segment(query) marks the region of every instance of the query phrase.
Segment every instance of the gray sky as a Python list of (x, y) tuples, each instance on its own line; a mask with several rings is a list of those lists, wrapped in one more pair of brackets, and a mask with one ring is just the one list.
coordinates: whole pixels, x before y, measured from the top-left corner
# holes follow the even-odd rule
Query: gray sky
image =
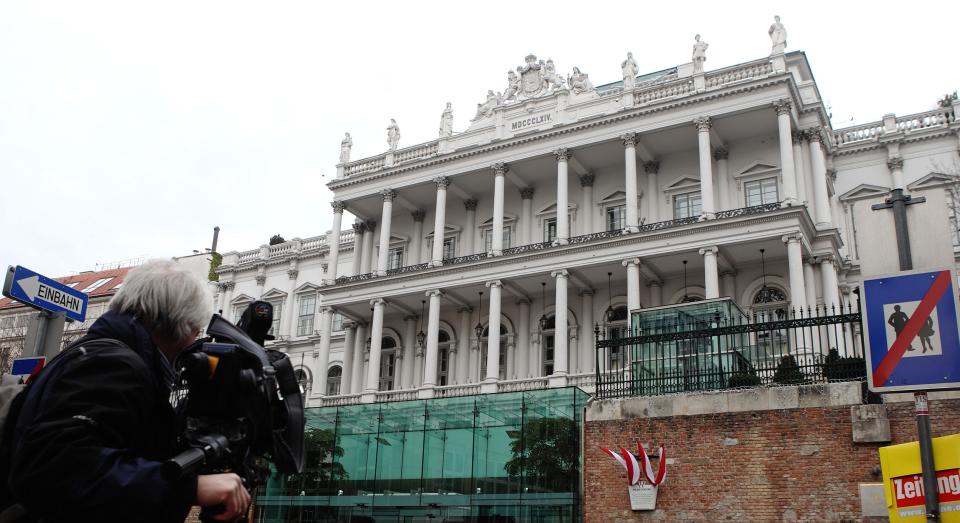
[(555, 2), (363, 2), (65, 1), (7, 0), (0, 9), (0, 264), (20, 264), (54, 277), (92, 269), (98, 264), (133, 258), (184, 255), (209, 246), (214, 225), (221, 226), (220, 251), (253, 249), (278, 232), (288, 239), (322, 234), (331, 224), (329, 181), (334, 173), (344, 130), (354, 137), (353, 159), (385, 151), (387, 123), (395, 117), (402, 131), (400, 148), (434, 139), (445, 102), (453, 102), (456, 132), (464, 130), (487, 89), (504, 90), (506, 72), (521, 64), (527, 52), (553, 59), (562, 75), (578, 65), (597, 86), (620, 79), (620, 63), (631, 50), (644, 73), (688, 62), (696, 32), (708, 43), (707, 71), (755, 59), (770, 53), (767, 29), (777, 13), (788, 29), (788, 51), (805, 50), (836, 127), (879, 120), (884, 113), (908, 114), (931, 109), (942, 95), (959, 87), (958, 46), (949, 29), (960, 16), (960, 2), (913, 2), (889, 9), (875, 2), (671, 2), (667, 3)]

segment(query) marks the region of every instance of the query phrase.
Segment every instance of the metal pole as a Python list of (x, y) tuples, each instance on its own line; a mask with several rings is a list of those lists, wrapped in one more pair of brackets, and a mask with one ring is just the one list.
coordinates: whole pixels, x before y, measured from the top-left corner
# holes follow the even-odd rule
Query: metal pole
[(939, 505), (936, 476), (931, 436), (931, 430), (928, 406), (927, 392), (915, 392), (915, 413), (917, 421), (922, 469), (923, 486), (925, 500), (926, 520), (932, 522), (940, 522)]
[(909, 233), (907, 225), (906, 203), (910, 198), (903, 195), (903, 189), (892, 189), (890, 200), (894, 217), (895, 232), (897, 240), (899, 259), (901, 270), (912, 270), (912, 256), (909, 239)]
[(52, 316), (52, 314), (46, 311), (40, 311), (38, 314), (37, 336), (36, 337), (32, 356), (44, 356), (44, 350), (49, 324), (49, 320)]

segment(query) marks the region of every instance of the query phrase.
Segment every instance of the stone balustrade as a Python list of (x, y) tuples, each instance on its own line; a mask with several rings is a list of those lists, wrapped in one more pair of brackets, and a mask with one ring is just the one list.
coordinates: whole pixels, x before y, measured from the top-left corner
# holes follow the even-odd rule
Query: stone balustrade
[(889, 133), (903, 133), (908, 134), (927, 130), (933, 128), (944, 128), (955, 122), (956, 116), (952, 107), (946, 107), (924, 112), (895, 118), (892, 128), (888, 128), (884, 121), (880, 121), (836, 130), (833, 133), (835, 144), (839, 147), (846, 145), (879, 139)]

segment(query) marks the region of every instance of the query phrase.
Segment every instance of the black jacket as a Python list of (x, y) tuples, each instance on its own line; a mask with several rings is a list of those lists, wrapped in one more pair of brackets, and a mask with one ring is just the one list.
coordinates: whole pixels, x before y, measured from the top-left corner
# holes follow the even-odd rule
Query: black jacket
[[(28, 389), (14, 431), (9, 486), (16, 500), (25, 506), (31, 515), (48, 521), (131, 522), (183, 522), (196, 496), (197, 481), (195, 477), (173, 482), (165, 481), (160, 474), (161, 462), (175, 454), (175, 437), (178, 431), (177, 419), (169, 400), (174, 373), (171, 366), (155, 346), (145, 328), (134, 317), (108, 312), (95, 322), (82, 342), (99, 338), (116, 339), (127, 346), (101, 344), (45, 369), (37, 382)], [(69, 350), (79, 351), (84, 342)]]

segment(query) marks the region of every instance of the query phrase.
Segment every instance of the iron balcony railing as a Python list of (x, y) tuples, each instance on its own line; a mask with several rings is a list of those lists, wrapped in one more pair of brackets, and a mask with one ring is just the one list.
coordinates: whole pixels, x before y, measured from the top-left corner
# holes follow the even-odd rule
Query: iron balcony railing
[(649, 326), (642, 331), (628, 332), (626, 327), (596, 326), (596, 393), (599, 398), (660, 395), (685, 392), (745, 388), (772, 385), (790, 385), (841, 381), (864, 380), (866, 370), (863, 355), (863, 342), (860, 310), (849, 307), (812, 308), (788, 313), (785, 305), (783, 309), (767, 311), (748, 316), (709, 320), (679, 316), (677, 321)]

